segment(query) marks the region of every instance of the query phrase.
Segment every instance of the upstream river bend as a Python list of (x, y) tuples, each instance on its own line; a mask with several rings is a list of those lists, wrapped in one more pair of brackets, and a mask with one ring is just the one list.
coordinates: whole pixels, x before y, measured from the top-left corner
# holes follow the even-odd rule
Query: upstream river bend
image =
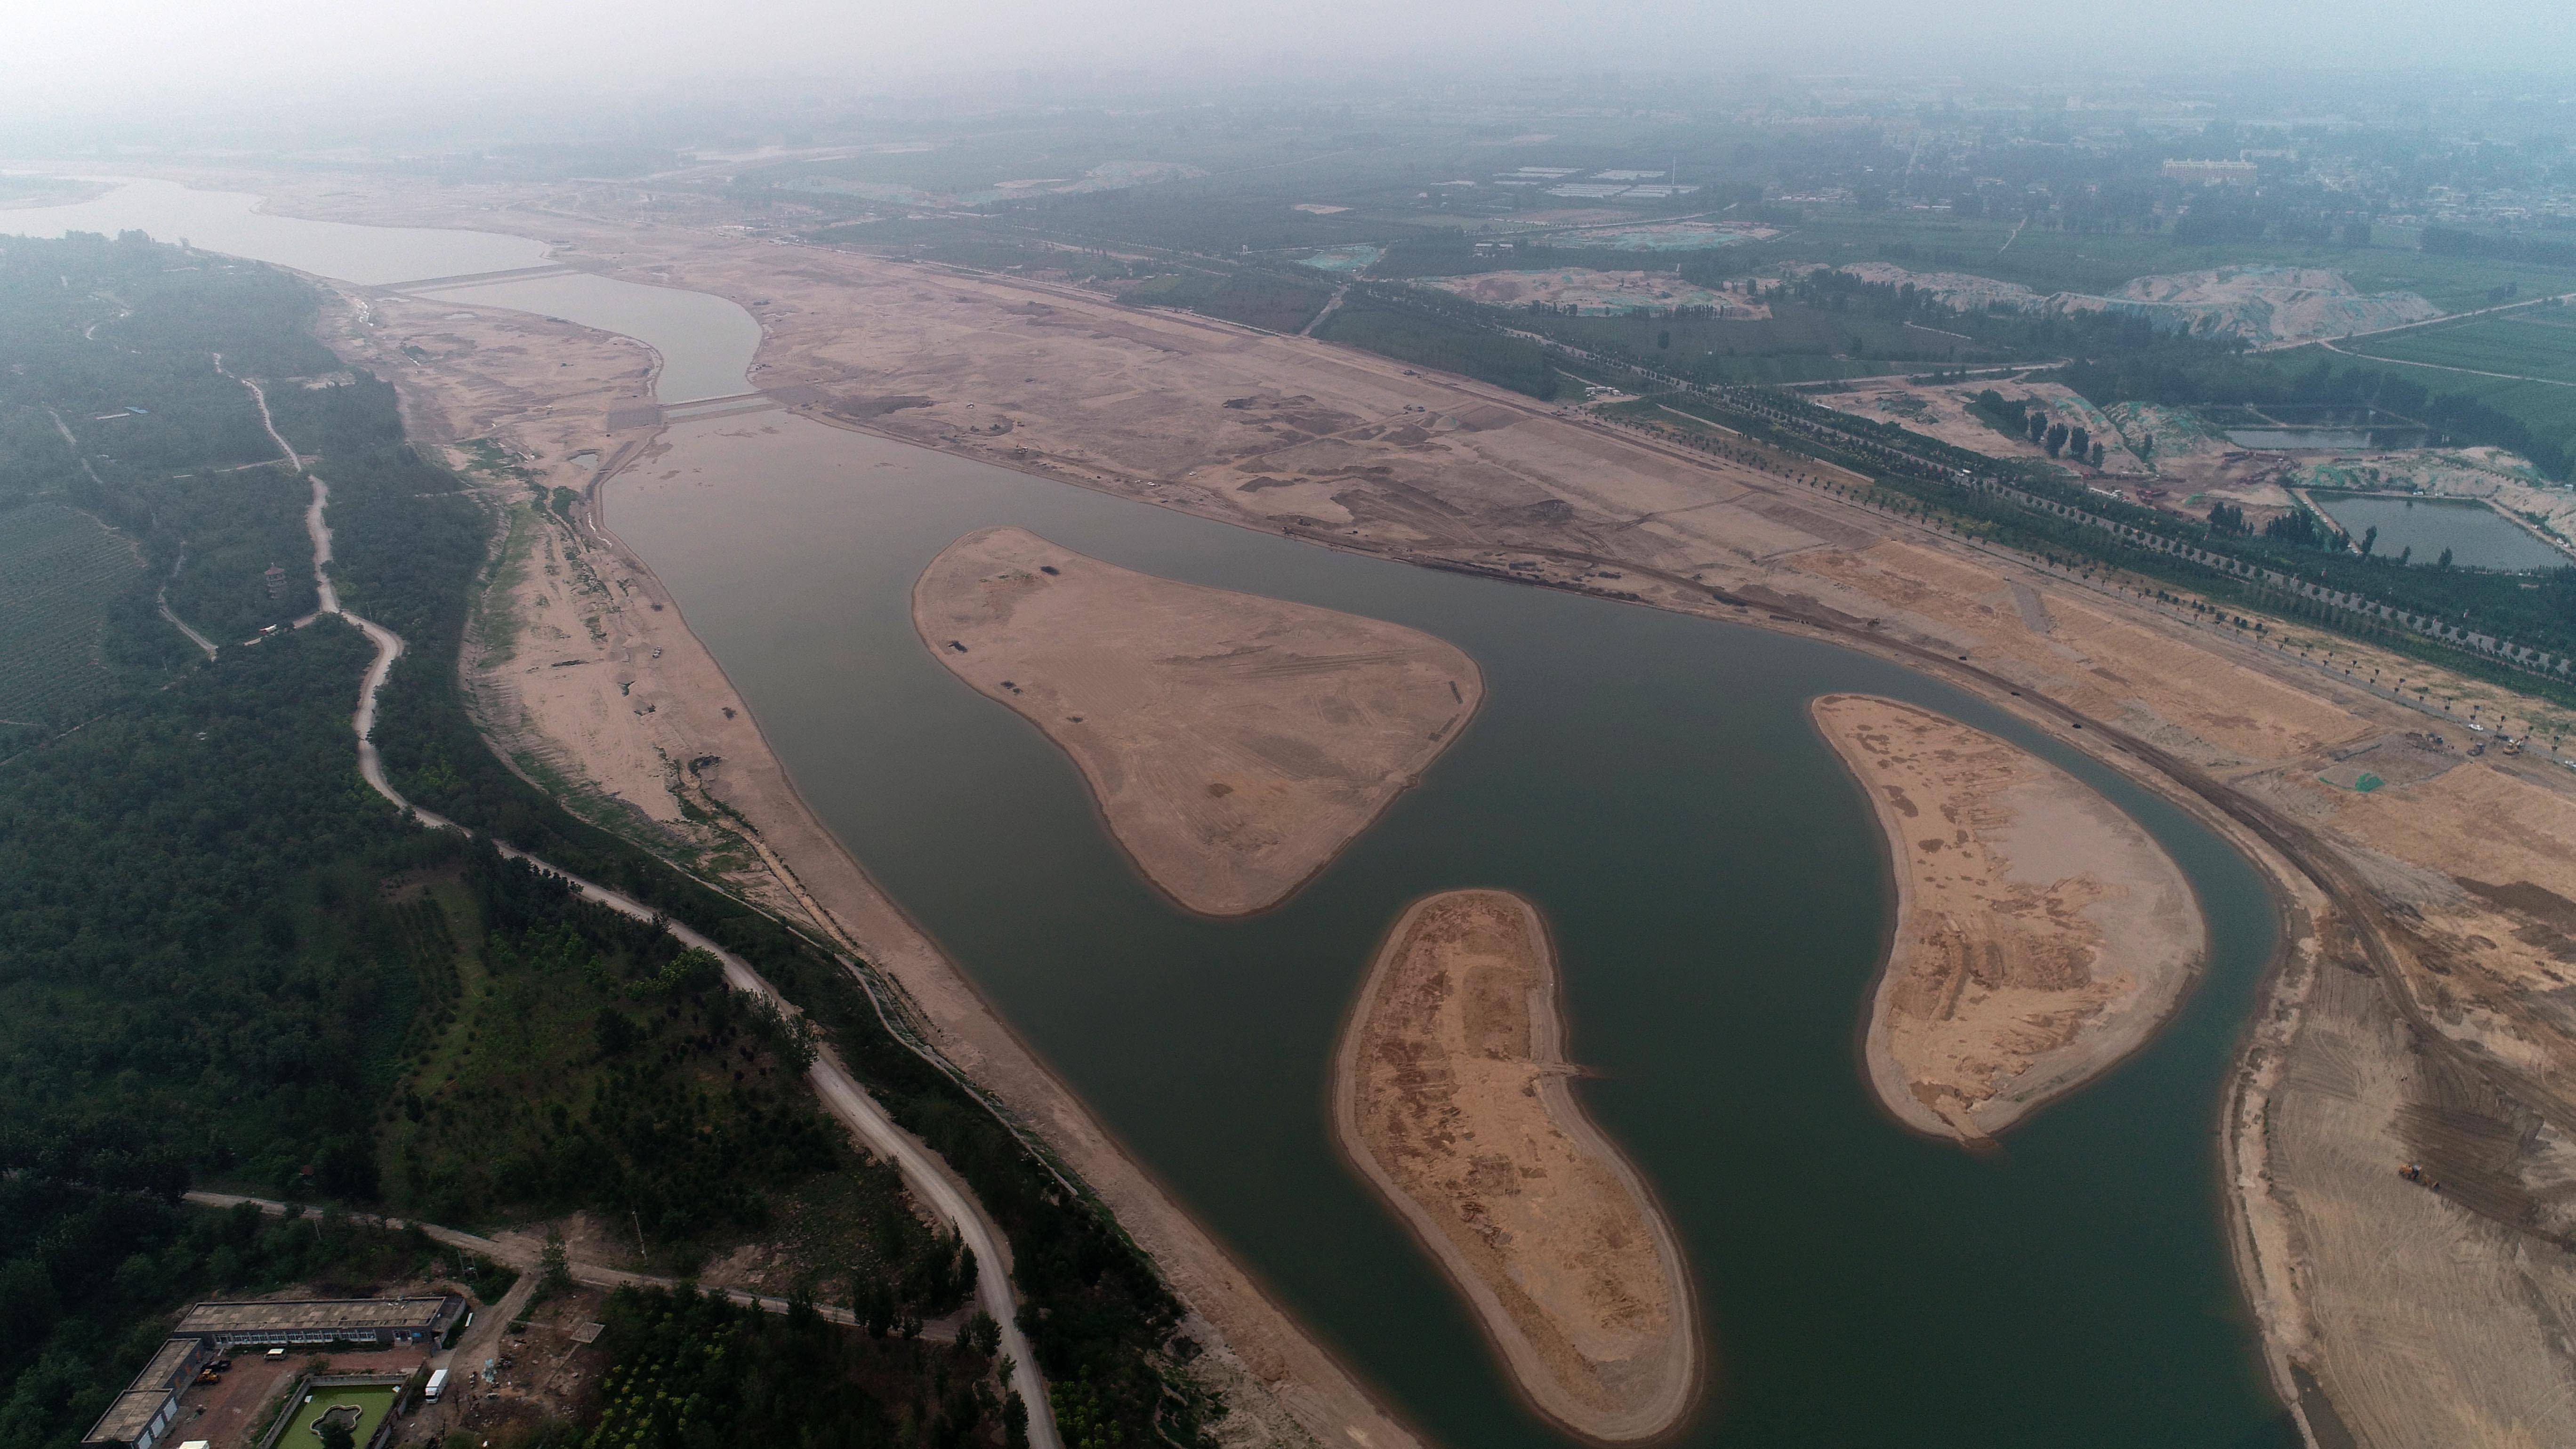
[[(1338, 1025), (1377, 938), (1411, 898), (1456, 886), (1509, 887), (1539, 903), (1558, 935), (1583, 1101), (1651, 1181), (1680, 1233), (1714, 1343), (1712, 1402), (1676, 1442), (1693, 1446), (2283, 1446), (2297, 1443), (2266, 1387), (2226, 1252), (2215, 1138), (2221, 1089), (2274, 929), (2253, 868), (2189, 816), (1979, 699), (1880, 659), (1770, 632), (1331, 552), (770, 412), (672, 425), (667, 453), (611, 484), (610, 522), (663, 577), (821, 816), (1156, 1175), (1411, 1419), (1453, 1449), (1565, 1445), (1517, 1403), (1455, 1294), (1332, 1148), (1325, 1078)], [(924, 564), (965, 531), (1010, 523), (1124, 567), (1383, 617), (1440, 635), (1477, 657), (1490, 693), (1457, 746), (1337, 863), (1278, 911), (1229, 923), (1183, 916), (1140, 880), (1104, 832), (1069, 761), (1013, 713), (968, 691), (921, 648), (908, 619), (909, 588)], [(1858, 1070), (1857, 1029), (1889, 919), (1886, 865), (1870, 810), (1803, 715), (1808, 698), (1848, 689), (1917, 701), (2018, 742), (2097, 786), (2175, 853), (2209, 917), (2214, 960), (2171, 1027), (2114, 1073), (2017, 1129), (1987, 1158), (1907, 1135), (1875, 1107)], [(384, 283), (532, 264), (494, 239), (460, 232), (451, 256), (399, 232), (400, 259), (282, 247), (275, 217), (223, 244), (330, 276)], [(621, 317), (702, 314), (626, 303), (590, 309), (598, 278), (553, 291), (541, 277), (476, 297), (614, 330)], [(710, 323), (697, 356), (685, 320), (652, 341), (670, 369), (705, 377), (740, 330)], [(121, 222), (173, 238), (188, 215), (155, 221), (126, 192)], [(45, 211), (0, 215), (0, 230), (46, 232)]]

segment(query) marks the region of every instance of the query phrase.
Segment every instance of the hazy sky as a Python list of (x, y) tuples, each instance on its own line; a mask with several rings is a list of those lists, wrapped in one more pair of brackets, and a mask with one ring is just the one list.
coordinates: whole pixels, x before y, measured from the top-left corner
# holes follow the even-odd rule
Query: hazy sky
[(1791, 4), (1634, 0), (1597, 6), (1542, 0), (911, 0), (418, 0), (18, 0), (0, 31), (0, 122), (222, 107), (253, 115), (308, 97), (354, 106), (435, 95), (486, 97), (498, 86), (535, 105), (597, 92), (784, 74), (832, 77), (854, 89), (1011, 68), (1276, 73), (1275, 67), (1348, 59), (1416, 65), (1732, 73), (1911, 64), (2076, 85), (2088, 71), (2195, 64), (2226, 70), (2441, 67), (2576, 72), (2576, 0), (1805, 0)]

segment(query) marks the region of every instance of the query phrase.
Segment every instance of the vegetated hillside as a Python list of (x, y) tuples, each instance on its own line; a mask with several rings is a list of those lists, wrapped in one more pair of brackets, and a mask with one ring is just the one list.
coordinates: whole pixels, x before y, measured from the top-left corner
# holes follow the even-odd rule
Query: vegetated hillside
[(1122, 293), (1122, 299), (1135, 304), (1175, 307), (1276, 332), (1297, 332), (1310, 323), (1332, 295), (1329, 288), (1266, 273), (1244, 270), (1221, 276), (1202, 273), (1169, 273), (1151, 277)]
[(1558, 379), (1539, 343), (1503, 334), (1481, 315), (1485, 310), (1471, 303), (1413, 295), (1389, 288), (1354, 288), (1343, 304), (1318, 326), (1315, 336), (1422, 366), (1454, 372), (1545, 400), (1557, 395)]
[[(330, 618), (242, 647), (112, 703), (106, 715), (0, 762), (0, 1193), (10, 1194), (12, 1241), (52, 1244), (105, 1223), (106, 1243), (12, 1259), (0, 1277), (0, 1326), (0, 1399), (10, 1445), (70, 1446), (134, 1365), (99, 1345), (146, 1346), (177, 1291), (259, 1289), (273, 1280), (240, 1250), (191, 1267), (170, 1236), (200, 1232), (175, 1195), (200, 1180), (299, 1198), (481, 1213), (582, 1208), (644, 1222), (654, 1256), (675, 1265), (762, 1228), (782, 1199), (829, 1180), (849, 1236), (809, 1282), (814, 1295), (853, 1303), (882, 1331), (954, 1306), (973, 1281), (956, 1239), (919, 1223), (890, 1170), (861, 1162), (797, 1081), (809, 1042), (737, 998), (666, 935), (578, 901), (533, 869), (403, 819), (358, 777), (349, 717), (371, 649), (354, 629)], [(273, 389), (280, 426), (329, 481), (343, 596), (409, 639), (375, 735), (415, 797), (684, 918), (744, 955), (815, 1015), (846, 1062), (974, 1187), (1010, 1236), (1037, 1355), (1127, 1442), (1196, 1443), (1196, 1406), (1162, 1379), (1179, 1310), (1145, 1261), (1090, 1202), (1073, 1198), (973, 1094), (895, 1040), (843, 965), (779, 925), (569, 814), (502, 767), (456, 697), (456, 654), (489, 520), (448, 470), (404, 444), (391, 390), (362, 376), (314, 391)], [(906, 1405), (938, 1402), (941, 1431), (991, 1443), (1008, 1404), (953, 1396), (966, 1360), (913, 1355), (860, 1384), (880, 1412), (797, 1420), (838, 1443), (839, 1423), (932, 1423)], [(177, 292), (228, 286), (238, 271), (151, 272), (118, 242), (101, 253), (172, 293), (174, 316), (206, 313)], [(270, 324), (300, 329), (315, 303), (302, 284), (270, 273)], [(748, 1353), (714, 1374), (755, 1397), (776, 1391)], [(40, 356), (13, 378), (23, 410), (53, 384)], [(147, 349), (133, 375), (194, 375)], [(204, 336), (173, 328), (140, 337), (192, 348)], [(125, 1284), (100, 1296), (98, 1262)], [(544, 1430), (569, 1445), (591, 1425)]]
[(48, 499), (0, 509), (0, 749), (84, 716), (115, 689), (118, 672), (109, 666), (105, 651), (110, 616), (147, 572), (132, 546), (91, 516)]
[[(78, 562), (58, 554), (0, 574), (0, 604), (11, 616), (0, 630), (0, 678), (34, 682), (0, 692), (1, 744), (38, 738), (88, 715), (120, 690), (156, 682), (199, 657), (193, 644), (154, 610), (161, 593), (178, 616), (217, 642), (238, 641), (314, 608), (309, 547), (301, 521), (309, 490), (283, 466), (244, 386), (215, 367), (272, 379), (331, 376), (339, 365), (307, 332), (314, 304), (304, 284), (270, 270), (155, 246), (135, 234), (120, 239), (0, 240), (0, 554), (26, 553), (37, 535), (60, 535), (67, 508), (113, 528), (126, 568), (96, 566), (109, 555), (93, 538)], [(300, 382), (271, 382), (272, 393), (305, 395)]]
[[(697, 1292), (627, 1289), (609, 1298), (601, 1344), (612, 1360), (602, 1381), (598, 1425), (589, 1442), (643, 1449), (690, 1449), (709, 1444), (793, 1444), (821, 1449), (873, 1449), (877, 1446), (988, 1444), (996, 1434), (1012, 1445), (1025, 1445), (1027, 1410), (1014, 1397), (1006, 1401), (990, 1387), (998, 1334), (981, 1313), (953, 1345), (851, 1334), (801, 1307), (783, 1316), (763, 1315)], [(1116, 1442), (1067, 1434), (1070, 1444)]]

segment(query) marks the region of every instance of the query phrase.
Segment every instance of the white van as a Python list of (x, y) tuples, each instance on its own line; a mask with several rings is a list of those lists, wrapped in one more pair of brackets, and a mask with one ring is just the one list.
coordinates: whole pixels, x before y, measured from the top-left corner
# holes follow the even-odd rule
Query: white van
[(449, 1376), (449, 1370), (442, 1368), (434, 1371), (428, 1381), (424, 1396), (426, 1402), (436, 1402), (441, 1398)]

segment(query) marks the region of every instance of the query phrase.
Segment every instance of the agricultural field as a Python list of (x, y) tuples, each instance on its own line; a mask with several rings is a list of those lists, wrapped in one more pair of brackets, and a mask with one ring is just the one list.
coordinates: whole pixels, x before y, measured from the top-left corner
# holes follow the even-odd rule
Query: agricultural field
[(116, 599), (144, 570), (130, 546), (88, 515), (52, 502), (34, 502), (0, 513), (0, 739), (14, 732), (11, 727), (59, 723), (107, 693), (114, 682), (101, 649), (105, 625)]
[(2164, 232), (2094, 232), (2022, 227), (1994, 218), (1955, 218), (1938, 213), (1866, 213), (1843, 208), (1817, 208), (1775, 237), (1723, 253), (1727, 267), (1748, 271), (1799, 262), (1839, 265), (1867, 261), (1892, 261), (1914, 269), (1955, 271), (2026, 286), (2037, 292), (2113, 293), (2135, 277), (2261, 264), (2334, 270), (2362, 293), (2416, 292), (2447, 313), (2491, 306), (2493, 289), (2510, 286), (2522, 297), (2549, 295), (2576, 287), (2576, 273), (2524, 263), (2424, 253), (2412, 233), (2380, 227), (2370, 242), (2356, 246), (2244, 240), (2189, 245)]
[(2345, 351), (2395, 361), (2551, 380), (2576, 385), (2576, 308), (2547, 305), (2412, 330), (2342, 345)]

